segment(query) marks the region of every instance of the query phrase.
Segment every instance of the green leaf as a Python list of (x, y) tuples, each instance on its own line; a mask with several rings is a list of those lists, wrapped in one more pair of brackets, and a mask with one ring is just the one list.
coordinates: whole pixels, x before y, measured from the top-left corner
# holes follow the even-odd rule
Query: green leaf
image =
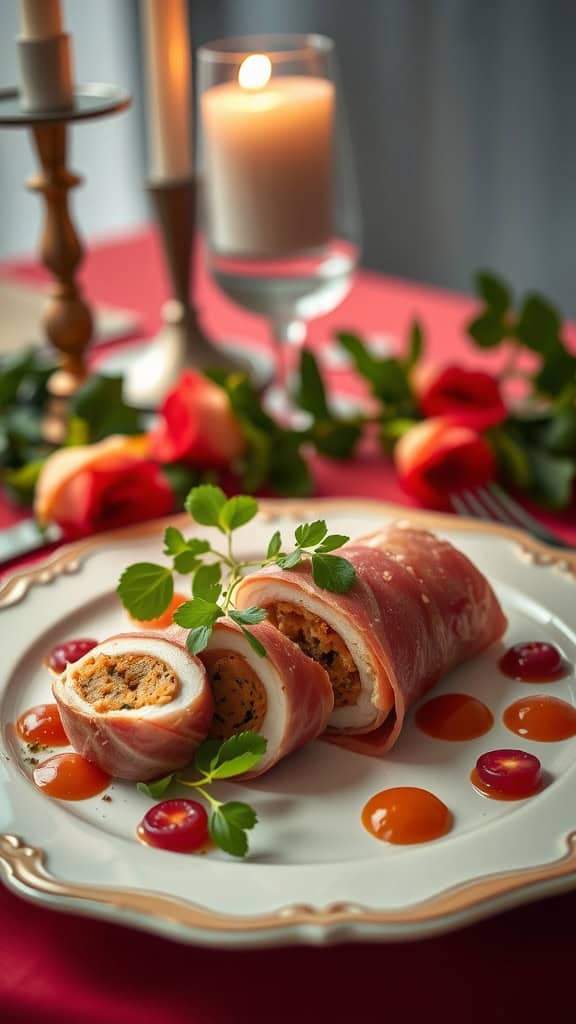
[(274, 557), (280, 552), (281, 546), (281, 536), (279, 531), (276, 531), (273, 535), (268, 545), (266, 557), (269, 559)]
[(335, 459), (347, 459), (352, 455), (357, 444), (362, 435), (362, 427), (354, 422), (332, 419), (316, 421), (311, 430), (311, 439), (319, 453)]
[(161, 798), (166, 792), (174, 780), (175, 773), (173, 772), (161, 778), (147, 782), (137, 782), (137, 790), (155, 799)]
[(313, 491), (313, 481), (307, 464), (299, 450), (300, 441), (296, 435), (283, 431), (276, 434), (272, 447), (269, 471), (269, 481), (272, 487), (281, 495), (297, 496), (307, 496)]
[(164, 554), (169, 555), (176, 555), (183, 551), (187, 550), (187, 544), (183, 535), (179, 530), (172, 526), (170, 526), (165, 530), (164, 537)]
[(174, 591), (173, 579), (171, 570), (167, 568), (156, 564), (143, 562), (134, 564), (128, 567), (123, 573), (118, 584), (117, 591), (123, 604), (134, 618), (144, 621), (157, 618), (169, 607)]
[(409, 371), (418, 363), (423, 353), (424, 347), (424, 336), (422, 326), (418, 320), (414, 320), (410, 328), (408, 353), (405, 362), (405, 368)]
[(191, 629), (195, 629), (198, 627), (212, 627), (215, 621), (224, 615), (223, 610), (216, 603), (208, 601), (198, 597), (194, 597), (193, 599), (184, 603), (178, 607), (174, 613), (174, 621), (184, 628)]
[(498, 346), (503, 339), (507, 337), (508, 329), (500, 318), (491, 313), (486, 313), (480, 315), (468, 324), (467, 329), (469, 334), (479, 347), (484, 348), (490, 348)]
[(325, 520), (319, 520), (309, 523), (299, 525), (295, 531), (295, 540), (299, 547), (312, 547), (320, 543), (327, 534), (327, 526)]
[(245, 627), (241, 626), (241, 630), (243, 634), (256, 654), (260, 657), (266, 657), (267, 653), (265, 648), (261, 642)]
[(86, 445), (90, 443), (90, 428), (88, 423), (84, 420), (76, 416), (71, 416), (68, 421), (65, 443), (65, 447), (78, 447)]
[(93, 443), (113, 434), (136, 434), (142, 431), (141, 413), (125, 404), (123, 397), (123, 378), (119, 376), (101, 376), (92, 373), (73, 398), (70, 405), (71, 415), (79, 418), (88, 424), (90, 431), (90, 439)]
[(301, 353), (300, 364), (300, 375), (296, 398), (297, 404), (303, 409), (312, 414), (315, 419), (331, 418), (324, 385), (316, 359), (310, 350), (304, 348)]
[(194, 756), (194, 767), (200, 772), (204, 774), (209, 774), (211, 769), (211, 764), (216, 758), (221, 745), (221, 741), (216, 739), (205, 739), (197, 749)]
[(484, 272), (477, 273), (475, 281), (478, 294), (484, 301), (491, 313), (500, 318), (508, 311), (512, 303), (512, 295), (510, 290), (504, 281), (497, 276), (489, 272)]
[(215, 604), (220, 596), (222, 588), (220, 583), (221, 577), (221, 567), (219, 563), (200, 566), (194, 577), (192, 589), (193, 596)]
[(543, 431), (541, 437), (542, 442), (545, 448), (553, 453), (571, 455), (576, 458), (576, 407), (569, 408), (556, 412)]
[(500, 474), (506, 482), (525, 491), (531, 486), (533, 477), (526, 445), (517, 432), (501, 428), (496, 428), (488, 433), (488, 438), (497, 458)]
[(573, 483), (576, 476), (576, 462), (566, 457), (552, 455), (542, 450), (531, 448), (528, 454), (534, 480), (534, 487), (535, 497), (551, 509), (558, 510), (568, 507), (571, 499)]
[(185, 505), (187, 511), (197, 523), (208, 526), (212, 526), (220, 528), (219, 521), (220, 514), (227, 501), (225, 494), (219, 487), (210, 484), (206, 484), (195, 487), (191, 490), (186, 500)]
[(561, 319), (555, 308), (542, 297), (536, 294), (530, 294), (524, 301), (516, 328), (516, 336), (530, 349), (544, 355), (551, 353), (559, 344), (559, 333), (561, 326)]
[(534, 379), (535, 388), (539, 393), (555, 397), (561, 394), (567, 385), (571, 383), (576, 383), (576, 358), (560, 345), (544, 356), (543, 362), (539, 371)]
[(347, 332), (339, 332), (335, 335), (339, 343), (351, 357), (358, 373), (375, 386), (379, 380), (378, 360), (375, 359), (358, 336)]
[(39, 459), (27, 463), (19, 468), (6, 468), (2, 473), (2, 483), (21, 501), (32, 501), (37, 482), (46, 460), (44, 459)]
[(339, 548), (349, 540), (349, 537), (345, 535), (338, 535), (336, 534), (327, 536), (317, 548), (316, 546), (316, 553), (321, 554), (330, 552)]
[(17, 399), (20, 388), (29, 374), (33, 372), (35, 364), (35, 353), (33, 349), (9, 355), (3, 358), (0, 364), (0, 409), (5, 408)]
[(336, 593), (346, 593), (353, 587), (356, 577), (354, 567), (344, 558), (327, 554), (313, 554), (312, 559), (312, 572), (315, 583), (323, 589)]
[(229, 616), (231, 618), (238, 624), (249, 625), (257, 624), (265, 620), (267, 616), (265, 609), (256, 606), (252, 606), (242, 610), (236, 610), (230, 611)]
[(211, 812), (209, 820), (209, 832), (212, 839), (217, 846), (226, 852), (234, 856), (241, 857), (245, 856), (248, 850), (248, 842), (245, 831), (240, 828), (232, 821), (228, 821), (222, 806)]
[(190, 653), (196, 655), (206, 648), (212, 632), (212, 625), (208, 626), (201, 626), (190, 630), (186, 638), (186, 646)]
[(175, 571), (182, 575), (187, 575), (195, 571), (200, 561), (196, 555), (191, 551), (187, 549), (174, 556), (173, 563)]
[(280, 568), (284, 570), (290, 569), (296, 566), (301, 561), (302, 555), (302, 551), (298, 548), (287, 555), (284, 555), (279, 558), (277, 563)]
[(392, 454), (397, 441), (414, 426), (418, 421), (412, 418), (400, 417), (395, 418), (381, 422), (379, 429), (379, 441), (384, 451), (388, 454)]
[(252, 807), (245, 803), (237, 801), (229, 801), (222, 805), (220, 809), (228, 821), (233, 824), (242, 829), (252, 829), (257, 823), (257, 817), (256, 813)]
[(220, 511), (219, 520), (220, 527), (227, 533), (232, 531), (251, 521), (256, 515), (258, 511), (258, 503), (255, 498), (245, 495), (238, 495), (228, 500)]
[(221, 744), (217, 754), (212, 760), (210, 770), (211, 778), (218, 779), (230, 778), (250, 770), (260, 761), (266, 752), (267, 742), (265, 738), (252, 731), (246, 731), (232, 736)]

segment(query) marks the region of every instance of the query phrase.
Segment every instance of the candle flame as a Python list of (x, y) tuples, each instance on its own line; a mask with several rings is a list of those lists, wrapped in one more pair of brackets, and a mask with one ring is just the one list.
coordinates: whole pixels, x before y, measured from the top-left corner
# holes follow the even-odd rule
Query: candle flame
[(269, 57), (263, 54), (254, 54), (245, 58), (239, 69), (238, 76), (238, 80), (241, 87), (251, 90), (255, 90), (263, 88), (268, 82), (271, 76), (272, 66)]

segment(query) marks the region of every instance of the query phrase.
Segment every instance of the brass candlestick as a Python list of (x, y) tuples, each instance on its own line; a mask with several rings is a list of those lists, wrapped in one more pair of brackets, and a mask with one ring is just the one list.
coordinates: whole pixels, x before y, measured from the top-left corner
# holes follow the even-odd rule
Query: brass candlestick
[(18, 90), (12, 89), (0, 92), (0, 127), (30, 127), (42, 170), (29, 181), (29, 187), (44, 196), (45, 212), (40, 249), (41, 260), (55, 279), (43, 312), (42, 325), (44, 332), (59, 354), (59, 369), (52, 374), (48, 383), (48, 391), (52, 398), (45, 423), (45, 438), (59, 444), (64, 438), (67, 403), (86, 377), (86, 352), (92, 336), (93, 318), (75, 277), (83, 256), (83, 249), (69, 211), (68, 193), (83, 180), (67, 170), (67, 125), (71, 123), (115, 113), (127, 108), (131, 99), (125, 91), (114, 86), (97, 84), (79, 86), (75, 89), (71, 108), (40, 112), (21, 109)]
[(156, 409), (176, 383), (185, 367), (201, 370), (216, 368), (250, 373), (261, 382), (269, 375), (269, 365), (259, 365), (257, 354), (235, 351), (232, 346), (215, 346), (200, 325), (197, 310), (191, 297), (194, 261), (198, 183), (194, 176), (179, 179), (150, 181), (147, 187), (157, 219), (172, 296), (162, 307), (163, 326), (157, 337), (146, 346), (125, 368), (124, 397), (129, 404), (144, 409)]

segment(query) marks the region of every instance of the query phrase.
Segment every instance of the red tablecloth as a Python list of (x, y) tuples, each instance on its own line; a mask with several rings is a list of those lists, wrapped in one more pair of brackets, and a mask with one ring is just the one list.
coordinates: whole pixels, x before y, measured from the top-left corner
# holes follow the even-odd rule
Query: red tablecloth
[[(403, 945), (364, 945), (235, 953), (193, 949), (131, 930), (36, 908), (0, 887), (0, 1021), (51, 1024), (121, 1024), (235, 1024), (239, 1022), (329, 1021), (391, 1019), (407, 1023), (425, 1021), (522, 1021), (561, 1020), (573, 1007), (572, 965), (576, 936), (576, 893), (517, 910), (449, 936)], [(311, 325), (311, 343), (325, 344), (332, 326), (403, 337), (412, 317), (418, 315), (426, 326), (431, 357), (474, 363), (478, 356), (462, 342), (462, 327), (474, 308), (470, 299), (364, 272), (338, 312)], [(152, 234), (147, 232), (93, 248), (83, 269), (87, 292), (94, 300), (132, 307), (141, 313), (145, 332), (156, 330), (164, 288), (158, 250)], [(319, 495), (364, 496), (409, 504), (383, 460), (367, 460), (348, 465), (345, 472), (324, 460), (316, 466)], [(205, 327), (216, 336), (265, 340), (264, 326), (223, 300), (200, 272), (199, 293)], [(3, 268), (5, 273), (31, 282), (44, 278), (38, 267), (24, 263)], [(574, 515), (548, 521), (576, 544)], [(0, 501), (0, 526), (13, 521), (16, 512)]]

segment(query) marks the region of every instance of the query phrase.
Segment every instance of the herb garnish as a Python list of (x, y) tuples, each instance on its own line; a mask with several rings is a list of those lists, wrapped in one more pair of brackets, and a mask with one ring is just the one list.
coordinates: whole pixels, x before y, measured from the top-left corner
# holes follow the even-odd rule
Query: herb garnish
[(257, 822), (257, 814), (250, 805), (239, 801), (219, 802), (206, 789), (215, 781), (229, 779), (249, 771), (259, 763), (266, 750), (268, 740), (254, 732), (247, 731), (232, 736), (224, 741), (208, 739), (197, 749), (194, 759), (194, 767), (201, 777), (195, 781), (179, 777), (175, 772), (148, 783), (141, 782), (136, 785), (138, 790), (155, 799), (163, 797), (173, 781), (195, 790), (210, 804), (209, 832), (214, 844), (233, 856), (244, 857), (248, 851), (248, 840), (246, 832), (254, 827)]
[(174, 593), (174, 573), (192, 576), (192, 598), (181, 605), (174, 613), (174, 622), (189, 630), (186, 644), (194, 655), (206, 647), (216, 620), (226, 615), (238, 624), (254, 650), (261, 656), (265, 656), (265, 649), (247, 627), (262, 622), (266, 617), (265, 609), (253, 606), (240, 611), (233, 608), (234, 594), (245, 570), (275, 565), (282, 569), (294, 568), (306, 557), (310, 557), (313, 580), (323, 589), (337, 593), (347, 593), (355, 583), (355, 569), (345, 558), (331, 554), (348, 540), (347, 535), (329, 534), (324, 519), (300, 525), (295, 529), (294, 548), (290, 553), (283, 552), (281, 534), (276, 530), (268, 544), (264, 560), (241, 561), (234, 553), (232, 536), (235, 530), (251, 521), (258, 513), (258, 501), (251, 496), (239, 495), (228, 499), (218, 486), (202, 485), (192, 489), (186, 500), (186, 509), (196, 523), (216, 528), (226, 539), (226, 549), (222, 551), (214, 547), (210, 541), (196, 537), (187, 539), (176, 527), (167, 527), (164, 537), (164, 553), (172, 559), (171, 567), (144, 562), (129, 566), (122, 575), (117, 590), (123, 604), (134, 618), (144, 621), (157, 618), (169, 607)]

